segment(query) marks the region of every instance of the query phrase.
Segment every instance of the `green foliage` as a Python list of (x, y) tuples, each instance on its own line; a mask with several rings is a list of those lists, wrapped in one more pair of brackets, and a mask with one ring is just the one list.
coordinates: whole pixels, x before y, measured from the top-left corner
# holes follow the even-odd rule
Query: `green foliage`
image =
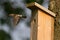
[(27, 3), (36, 2), (40, 4), (44, 3), (43, 2), (43, 0), (25, 0), (26, 2)]
[(4, 6), (6, 13), (11, 14), (9, 13), (13, 13), (13, 8), (12, 8), (10, 3), (9, 2), (5, 2), (4, 5)]
[(11, 39), (10, 35), (5, 32), (6, 31), (0, 30), (0, 40), (11, 40)]
[(1, 22), (0, 23), (2, 24), (6, 23), (6, 20), (4, 19), (0, 19)]
[(9, 2), (5, 2), (4, 5), (5, 10), (7, 14), (12, 14), (10, 13), (17, 14), (21, 14), (25, 11), (21, 8), (12, 8), (11, 4)]
[(35, 0), (24, 0), (27, 2), (25, 3), (35, 2)]

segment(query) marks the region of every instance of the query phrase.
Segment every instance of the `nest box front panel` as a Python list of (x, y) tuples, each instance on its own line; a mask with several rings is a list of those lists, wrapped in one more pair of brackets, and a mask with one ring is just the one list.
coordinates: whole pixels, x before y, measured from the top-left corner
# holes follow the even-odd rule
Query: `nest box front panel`
[(54, 32), (54, 18), (51, 16), (47, 14), (46, 13), (46, 12), (39, 10), (38, 11), (38, 31), (37, 40), (53, 40)]

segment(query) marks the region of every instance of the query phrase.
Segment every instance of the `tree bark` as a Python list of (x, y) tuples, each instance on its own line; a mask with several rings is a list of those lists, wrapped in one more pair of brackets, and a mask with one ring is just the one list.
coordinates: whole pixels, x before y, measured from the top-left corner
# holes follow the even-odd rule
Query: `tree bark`
[(54, 40), (60, 40), (60, 0), (50, 0), (49, 9), (50, 10), (56, 14), (55, 22), (54, 29)]

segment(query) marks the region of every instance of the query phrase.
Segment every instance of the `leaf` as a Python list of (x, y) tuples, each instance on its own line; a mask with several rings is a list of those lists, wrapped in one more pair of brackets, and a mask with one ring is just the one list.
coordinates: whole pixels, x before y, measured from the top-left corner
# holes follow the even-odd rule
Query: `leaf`
[(4, 31), (2, 30), (0, 30), (0, 40), (7, 40), (5, 39), (11, 40), (11, 36)]
[(36, 2), (40, 4), (44, 3), (43, 2), (43, 0), (25, 0), (26, 3)]

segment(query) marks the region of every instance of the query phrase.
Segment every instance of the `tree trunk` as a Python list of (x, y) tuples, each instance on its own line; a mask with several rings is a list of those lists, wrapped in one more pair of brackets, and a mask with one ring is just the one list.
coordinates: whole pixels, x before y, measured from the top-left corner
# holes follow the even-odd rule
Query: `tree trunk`
[(53, 11), (56, 15), (55, 22), (55, 24), (54, 27), (55, 25), (54, 30), (55, 28), (54, 33), (54, 40), (60, 40), (60, 0), (50, 0), (49, 9), (49, 10)]

